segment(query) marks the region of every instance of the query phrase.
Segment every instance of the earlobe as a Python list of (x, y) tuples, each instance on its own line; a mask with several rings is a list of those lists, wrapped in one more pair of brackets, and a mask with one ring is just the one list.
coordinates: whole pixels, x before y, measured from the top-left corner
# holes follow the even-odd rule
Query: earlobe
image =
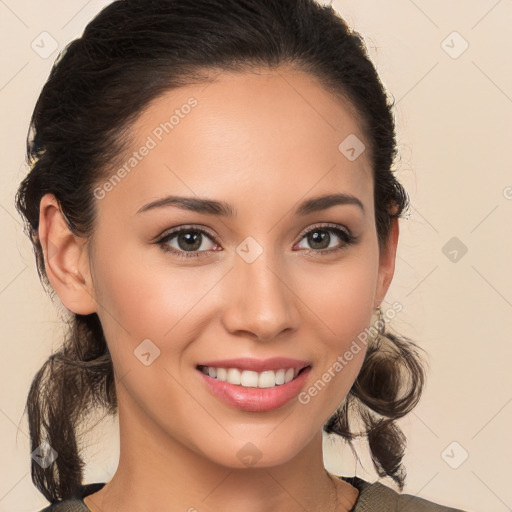
[(379, 306), (386, 294), (388, 290), (394, 275), (396, 255), (399, 233), (399, 219), (395, 216), (391, 221), (391, 222), (387, 245), (381, 251), (379, 259), (379, 269), (378, 284), (376, 292), (377, 301), (376, 306)]
[(96, 312), (96, 303), (93, 296), (92, 282), (90, 278), (89, 265), (84, 239), (74, 235), (68, 226), (58, 201), (53, 194), (45, 194), (40, 202), (39, 224), (38, 233), (44, 256), (45, 269), (50, 283), (64, 306), (71, 311), (77, 314), (85, 315)]

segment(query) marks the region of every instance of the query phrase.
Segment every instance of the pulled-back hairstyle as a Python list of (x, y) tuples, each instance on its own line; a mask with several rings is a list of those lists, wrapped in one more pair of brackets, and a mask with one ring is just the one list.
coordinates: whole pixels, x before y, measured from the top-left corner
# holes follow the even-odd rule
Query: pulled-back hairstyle
[[(27, 139), (27, 161), (30, 171), (17, 190), (16, 204), (34, 248), (39, 278), (51, 296), (54, 292), (47, 277), (38, 231), (40, 199), (47, 193), (55, 194), (71, 231), (84, 239), (93, 235), (96, 217), (95, 186), (101, 183), (126, 146), (131, 124), (149, 103), (167, 91), (190, 84), (214, 80), (215, 73), (224, 71), (249, 72), (257, 67), (271, 69), (284, 66), (309, 73), (340, 99), (344, 99), (355, 113), (363, 131), (371, 158), (374, 183), (375, 219), (380, 250), (386, 246), (393, 217), (400, 217), (408, 205), (408, 196), (393, 174), (396, 145), (392, 103), (388, 98), (360, 35), (349, 28), (333, 8), (310, 0), (117, 0), (106, 7), (88, 24), (82, 36), (71, 42), (58, 57), (35, 106)], [(117, 413), (114, 370), (98, 314), (81, 315), (71, 313), (64, 341), (59, 350), (52, 354), (35, 376), (26, 399), (32, 451), (46, 441), (59, 455), (47, 468), (32, 460), (31, 473), (34, 484), (51, 503), (71, 496), (82, 483), (84, 463), (81, 453), (79, 426), (88, 415), (102, 407), (108, 415)], [(421, 396), (425, 373), (416, 344), (405, 337), (382, 332), (368, 346), (363, 366), (344, 403), (323, 427), (326, 432), (341, 435), (353, 449), (352, 439), (357, 436), (367, 437), (373, 463), (380, 477), (389, 476), (403, 489), (405, 473), (402, 462), (406, 439), (395, 421), (412, 410)], [(356, 433), (349, 427), (355, 421), (362, 422), (363, 429)]]

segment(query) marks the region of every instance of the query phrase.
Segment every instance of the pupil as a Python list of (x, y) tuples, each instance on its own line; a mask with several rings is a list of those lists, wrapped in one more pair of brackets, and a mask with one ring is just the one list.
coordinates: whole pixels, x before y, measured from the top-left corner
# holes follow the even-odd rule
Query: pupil
[[(319, 249), (327, 248), (329, 244), (329, 233), (328, 233), (324, 231), (313, 231), (315, 232), (311, 233), (309, 241), (312, 246), (313, 247)], [(320, 247), (315, 247), (315, 244), (319, 244), (322, 246)], [(322, 244), (322, 242), (324, 242), (327, 241), (327, 244)]]
[[(191, 250), (198, 249), (201, 244), (201, 233), (181, 233), (178, 238), (178, 242), (181, 249), (186, 250)], [(187, 244), (192, 244), (192, 247), (187, 247), (186, 243)], [(185, 246), (181, 243), (184, 241), (185, 242)], [(194, 240), (195, 238), (195, 244)]]

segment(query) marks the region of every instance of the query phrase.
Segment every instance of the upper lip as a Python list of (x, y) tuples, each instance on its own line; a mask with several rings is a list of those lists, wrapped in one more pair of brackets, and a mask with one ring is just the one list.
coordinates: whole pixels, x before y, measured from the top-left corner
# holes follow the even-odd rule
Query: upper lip
[(267, 370), (275, 370), (292, 368), (296, 370), (300, 370), (311, 365), (309, 361), (295, 359), (283, 357), (276, 357), (265, 359), (260, 359), (244, 357), (240, 358), (228, 359), (201, 362), (196, 366), (204, 366), (220, 368), (237, 368), (241, 370), (250, 370), (260, 372)]

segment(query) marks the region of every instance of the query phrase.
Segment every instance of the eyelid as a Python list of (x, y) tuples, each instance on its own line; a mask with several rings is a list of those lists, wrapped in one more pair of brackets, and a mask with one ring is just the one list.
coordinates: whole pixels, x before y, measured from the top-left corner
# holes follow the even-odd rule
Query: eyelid
[(174, 235), (178, 234), (182, 231), (190, 230), (191, 231), (197, 231), (205, 233), (214, 241), (216, 241), (216, 235), (207, 228), (199, 224), (185, 224), (172, 228), (166, 229), (160, 234), (155, 237), (151, 240), (152, 243), (156, 243), (166, 237), (170, 235)]
[(299, 239), (302, 240), (306, 234), (315, 229), (324, 229), (333, 228), (338, 229), (345, 232), (349, 238), (353, 236), (350, 230), (344, 226), (339, 224), (330, 223), (326, 222), (327, 223), (321, 223), (315, 224), (304, 229), (299, 236)]

